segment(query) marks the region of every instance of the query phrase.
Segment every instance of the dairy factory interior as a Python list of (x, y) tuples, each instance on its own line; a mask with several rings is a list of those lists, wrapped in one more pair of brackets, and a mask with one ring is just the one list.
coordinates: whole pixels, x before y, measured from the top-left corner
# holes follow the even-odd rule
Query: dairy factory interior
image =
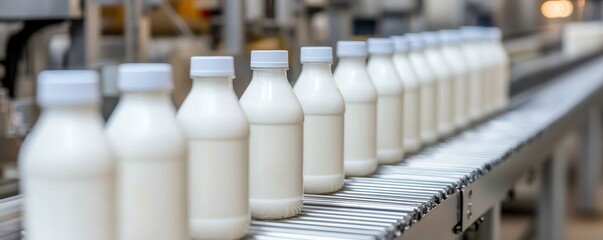
[(60, 240), (287, 239), (436, 239), (547, 240), (603, 238), (602, 130), (603, 90), (603, 0), (116, 0), (0, 0), (0, 239)]

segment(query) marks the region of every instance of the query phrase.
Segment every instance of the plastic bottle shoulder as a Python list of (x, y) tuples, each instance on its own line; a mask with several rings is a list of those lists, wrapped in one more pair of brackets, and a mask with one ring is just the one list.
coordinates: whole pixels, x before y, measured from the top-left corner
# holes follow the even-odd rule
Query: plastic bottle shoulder
[(378, 94), (382, 96), (390, 96), (401, 95), (403, 88), (402, 83), (394, 66), (391, 58), (383, 59), (385, 58), (370, 58), (367, 65), (367, 69), (371, 78), (372, 79)]
[(332, 75), (329, 71), (314, 71), (302, 70), (302, 71), (294, 87), (294, 91), (302, 106), (305, 115), (328, 115), (341, 114), (345, 112), (345, 105), (343, 97)]
[(184, 133), (175, 117), (175, 111), (171, 103), (157, 104), (146, 103), (140, 101), (130, 102), (126, 99), (122, 98), (108, 122), (106, 129), (106, 133), (111, 145), (120, 159), (153, 161), (151, 160), (156, 160), (160, 161), (171, 160), (176, 156), (181, 157), (186, 153), (186, 141)]
[(241, 106), (250, 124), (284, 124), (301, 123), (304, 121), (303, 110), (289, 83), (286, 79), (272, 79), (264, 77), (254, 77), (247, 88), (240, 100)]
[(334, 77), (337, 84), (346, 103), (352, 102), (363, 103), (373, 103), (377, 101), (377, 94), (376, 89), (369, 75), (365, 65), (357, 66), (339, 64), (335, 70)]
[(106, 176), (112, 175), (114, 171), (114, 155), (102, 130), (102, 120), (99, 114), (97, 119), (80, 119), (72, 117), (48, 116), (43, 113), (24, 143), (19, 154), (19, 161), (25, 176), (53, 179), (73, 179)]
[(225, 139), (244, 138), (248, 136), (249, 132), (248, 121), (242, 109), (234, 92), (226, 93), (218, 93), (215, 91), (197, 91), (193, 89), (184, 101), (176, 115), (186, 135), (190, 139)]

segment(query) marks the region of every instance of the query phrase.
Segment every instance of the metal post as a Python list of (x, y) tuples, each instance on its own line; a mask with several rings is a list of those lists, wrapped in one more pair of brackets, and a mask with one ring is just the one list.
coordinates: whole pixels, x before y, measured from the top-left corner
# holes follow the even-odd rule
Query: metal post
[(545, 161), (543, 165), (541, 177), (541, 192), (538, 201), (538, 239), (543, 240), (560, 240), (565, 239), (564, 235), (565, 209), (566, 179), (566, 169), (565, 148), (561, 147), (557, 147), (551, 158)]
[(331, 1), (329, 6), (327, 10), (329, 18), (328, 20), (329, 22), (329, 34), (327, 42), (327, 45), (332, 46), (336, 46), (337, 41), (342, 40), (352, 40), (348, 38), (350, 38), (352, 34), (352, 14), (349, 5), (344, 1)]
[(236, 92), (240, 97), (251, 79), (251, 72), (249, 66), (249, 60), (244, 51), (245, 43), (246, 41), (244, 19), (245, 15), (243, 11), (245, 4), (245, 2), (241, 0), (223, 0), (224, 20), (224, 26), (222, 30), (222, 36), (224, 43), (225, 54), (235, 57), (235, 73), (238, 80), (235, 82), (234, 87)]
[(583, 153), (578, 165), (578, 195), (577, 206), (578, 210), (584, 213), (594, 213), (597, 209), (597, 191), (600, 178), (601, 164), (601, 109), (597, 106), (591, 106), (589, 109), (587, 121), (583, 134)]
[(67, 62), (69, 69), (83, 69), (90, 68), (92, 63), (97, 59), (99, 55), (101, 30), (100, 25), (100, 9), (96, 0), (86, 0), (84, 4), (84, 12), (82, 20), (72, 20), (69, 27), (70, 39), (70, 49)]
[(243, 20), (244, 16), (243, 12), (244, 4), (242, 0), (224, 0), (224, 27), (222, 33), (225, 45), (225, 50), (227, 54), (236, 56), (243, 54), (245, 41), (244, 28)]
[(142, 61), (143, 56), (143, 52), (141, 48), (141, 44), (143, 40), (141, 35), (144, 31), (143, 32), (142, 26), (144, 26), (143, 19), (143, 0), (124, 0), (125, 16), (125, 27), (124, 31), (125, 43), (125, 62), (138, 62)]
[(500, 203), (495, 205), (487, 212), (483, 215), (484, 220), (479, 226), (477, 233), (477, 239), (482, 240), (500, 240)]

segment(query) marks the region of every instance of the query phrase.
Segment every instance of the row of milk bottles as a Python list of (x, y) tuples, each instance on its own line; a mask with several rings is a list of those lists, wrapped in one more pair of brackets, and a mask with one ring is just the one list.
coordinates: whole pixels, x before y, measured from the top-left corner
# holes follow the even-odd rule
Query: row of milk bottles
[(92, 71), (43, 71), (38, 78), (38, 102), (44, 111), (24, 144), (20, 156), (25, 201), (24, 220), (27, 239), (210, 239), (240, 238), (245, 235), (251, 218), (278, 219), (296, 216), (302, 209), (303, 193), (327, 193), (339, 190), (343, 185), (344, 176), (367, 176), (374, 172), (379, 164), (394, 164), (400, 162), (406, 152), (412, 152), (504, 107), (507, 100), (507, 61), (498, 29), (471, 28), (421, 33), (389, 38), (370, 38), (366, 41), (341, 41), (336, 44), (339, 62), (334, 74), (331, 73), (332, 51), (331, 47), (302, 47), (301, 53), (302, 72), (293, 89), (287, 80), (288, 51), (251, 51), (252, 80), (239, 102), (233, 90), (234, 66), (232, 57), (192, 57), (190, 73), (193, 82), (191, 92), (177, 112), (170, 99), (172, 87), (171, 68), (166, 64), (122, 64), (119, 68), (118, 87), (122, 93), (121, 100), (105, 127), (98, 109), (100, 99), (97, 74)]

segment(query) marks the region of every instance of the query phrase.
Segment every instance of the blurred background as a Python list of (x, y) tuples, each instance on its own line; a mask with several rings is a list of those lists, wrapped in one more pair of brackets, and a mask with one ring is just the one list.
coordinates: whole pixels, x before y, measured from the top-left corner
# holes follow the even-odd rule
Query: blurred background
[[(406, 33), (455, 28), (466, 25), (495, 26), (502, 30), (504, 44), (511, 61), (511, 94), (517, 94), (542, 83), (546, 77), (558, 74), (600, 54), (603, 47), (603, 0), (299, 0), (54, 0), (0, 0), (0, 165), (4, 184), (0, 185), (0, 197), (10, 195), (17, 190), (15, 165), (20, 144), (35, 121), (38, 114), (34, 99), (37, 73), (46, 69), (95, 69), (101, 74), (104, 100), (103, 113), (106, 118), (118, 100), (116, 85), (116, 65), (126, 62), (164, 62), (173, 65), (175, 88), (173, 99), (178, 107), (189, 91), (191, 83), (188, 77), (190, 57), (198, 55), (233, 55), (236, 60), (235, 90), (240, 97), (250, 80), (249, 57), (250, 49), (289, 49), (290, 63), (289, 80), (294, 82), (302, 68), (298, 61), (300, 46), (320, 45), (333, 46), (339, 40), (363, 40), (371, 36), (402, 35)], [(509, 201), (503, 204), (501, 239), (530, 239), (533, 234), (533, 200), (537, 183), (536, 171), (528, 175), (509, 195)], [(603, 222), (592, 209), (574, 216), (572, 211), (567, 226), (567, 239), (601, 239), (603, 235)], [(568, 206), (572, 205), (571, 197)]]

